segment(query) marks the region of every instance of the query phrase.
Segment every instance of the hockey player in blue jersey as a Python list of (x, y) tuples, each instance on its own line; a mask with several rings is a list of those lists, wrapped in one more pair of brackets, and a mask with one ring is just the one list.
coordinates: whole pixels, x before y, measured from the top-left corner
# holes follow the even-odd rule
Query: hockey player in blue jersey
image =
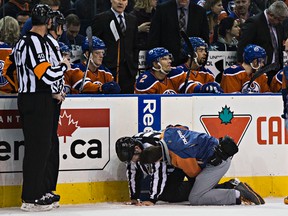
[(238, 147), (232, 138), (228, 136), (218, 139), (207, 134), (189, 130), (189, 129), (182, 126), (171, 126), (162, 131), (161, 138), (158, 146), (150, 146), (144, 149), (140, 156), (140, 163), (145, 164), (152, 164), (156, 162), (165, 161), (169, 164), (181, 169), (190, 177), (194, 177), (195, 181), (188, 198), (191, 205), (232, 205), (241, 204), (241, 202), (246, 202), (258, 205), (266, 203), (261, 196), (255, 192), (246, 183), (238, 182), (234, 188), (222, 188), (216, 187), (218, 183), (230, 167), (231, 160), (232, 156), (238, 152)]
[[(118, 157), (121, 161), (126, 163), (128, 183), (130, 192), (131, 204), (142, 205), (151, 205), (155, 204), (157, 200), (172, 202), (188, 201), (188, 197), (192, 195), (190, 191), (204, 192), (207, 193), (211, 190), (217, 188), (220, 193), (219, 198), (214, 196), (207, 198), (207, 203), (213, 202), (214, 205), (220, 205), (224, 203), (235, 204), (240, 204), (242, 200), (249, 203), (262, 204), (266, 202), (245, 183), (240, 182), (235, 179), (232, 179), (222, 184), (218, 184), (220, 178), (224, 175), (223, 172), (228, 169), (230, 162), (229, 156), (235, 153), (238, 149), (233, 140), (228, 137), (220, 140), (221, 148), (219, 146), (218, 139), (207, 135), (207, 134), (190, 131), (187, 127), (179, 125), (171, 126), (162, 131), (142, 132), (132, 137), (123, 137), (117, 140), (116, 145), (116, 152)], [(142, 202), (137, 201), (141, 187), (140, 183), (142, 172), (151, 175), (150, 196), (150, 200)], [(230, 195), (227, 198), (225, 193), (221, 194), (221, 190), (229, 190)], [(196, 177), (197, 184), (192, 187), (193, 179)], [(190, 181), (183, 182), (185, 175)], [(222, 164), (223, 157), (228, 161)], [(210, 168), (203, 172), (206, 166)], [(172, 140), (166, 140), (168, 136)], [(170, 144), (164, 145), (165, 141)], [(194, 142), (194, 146), (189, 144)], [(169, 149), (171, 144), (172, 151)], [(234, 191), (235, 187), (238, 192)], [(185, 150), (181, 151), (182, 147)]]

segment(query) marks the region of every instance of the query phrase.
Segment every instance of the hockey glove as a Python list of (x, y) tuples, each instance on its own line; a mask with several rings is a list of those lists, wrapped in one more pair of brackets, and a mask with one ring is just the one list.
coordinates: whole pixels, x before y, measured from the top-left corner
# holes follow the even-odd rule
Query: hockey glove
[(238, 147), (232, 138), (228, 136), (223, 137), (225, 138), (220, 138), (219, 141), (219, 145), (216, 147), (215, 152), (218, 156), (224, 160), (228, 160), (226, 159), (232, 156), (238, 152)]
[(119, 84), (114, 81), (109, 82), (105, 83), (102, 86), (102, 93), (107, 94), (116, 94), (120, 93), (121, 90)]
[(208, 83), (207, 83), (203, 85), (202, 86), (200, 92), (203, 93), (215, 93), (217, 94), (224, 93), (223, 89), (222, 89), (218, 83), (214, 82), (210, 82)]
[(215, 152), (213, 156), (211, 156), (208, 162), (209, 163), (215, 166), (216, 166), (222, 163), (223, 160), (227, 160), (228, 158), (232, 156), (238, 152), (238, 147), (232, 138), (228, 136), (223, 137), (225, 138), (220, 138), (219, 141), (219, 145), (215, 148)]

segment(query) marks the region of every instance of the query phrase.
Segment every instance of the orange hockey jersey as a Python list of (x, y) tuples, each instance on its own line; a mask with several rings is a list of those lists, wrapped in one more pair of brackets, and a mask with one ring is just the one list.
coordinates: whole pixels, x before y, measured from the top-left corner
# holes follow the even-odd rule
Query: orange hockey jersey
[(5, 71), (3, 71), (5, 67), (5, 61), (6, 59), (12, 51), (12, 47), (11, 49), (6, 43), (0, 42), (0, 91), (6, 93), (11, 93), (15, 92), (14, 88), (13, 87), (8, 81), (5, 76)]
[(273, 78), (270, 84), (270, 88), (272, 92), (277, 93), (281, 92), (282, 88), (283, 71), (283, 69), (279, 71)]
[[(246, 93), (247, 87), (252, 75), (249, 76), (245, 70), (242, 66), (234, 65), (224, 70), (220, 86), (224, 91), (224, 93)], [(267, 78), (266, 74), (262, 74), (262, 75), (255, 79), (250, 86), (248, 90), (249, 93), (258, 93), (271, 92), (269, 86), (267, 82), (268, 78)]]
[[(181, 93), (184, 86), (185, 85), (186, 73), (182, 70), (178, 68), (173, 68), (165, 78), (164, 80), (158, 80), (154, 75), (152, 71), (146, 71), (139, 75), (138, 79), (136, 81), (135, 87), (135, 91), (133, 91), (137, 94), (176, 94)], [(190, 80), (189, 82), (188, 80), (187, 87), (185, 93), (193, 93), (194, 91), (198, 91), (201, 87), (201, 85)]]
[[(104, 83), (113, 81), (114, 79), (112, 74), (108, 69), (101, 65), (96, 72), (92, 72), (88, 70), (87, 74), (83, 88), (82, 93), (93, 94), (101, 93), (101, 87)], [(64, 75), (65, 79), (65, 83), (64, 88), (66, 93), (70, 93), (72, 94), (79, 93), (79, 90), (81, 86), (84, 74), (84, 72), (78, 68), (77, 68), (67, 71)]]
[[(213, 73), (207, 68), (206, 68), (203, 66), (202, 66), (198, 69), (200, 70), (191, 70), (189, 78), (189, 80), (196, 82), (196, 81), (201, 83), (202, 85), (207, 83), (210, 82), (215, 82), (215, 77)], [(178, 68), (179, 68), (183, 70), (183, 71), (187, 73), (189, 70), (186, 64), (183, 64), (177, 67)]]

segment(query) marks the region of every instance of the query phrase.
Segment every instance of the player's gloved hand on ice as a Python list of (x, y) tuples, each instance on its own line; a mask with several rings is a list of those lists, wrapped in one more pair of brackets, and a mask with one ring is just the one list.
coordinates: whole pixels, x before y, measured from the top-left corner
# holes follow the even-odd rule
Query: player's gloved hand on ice
[(223, 89), (222, 89), (218, 83), (214, 82), (210, 82), (208, 83), (207, 83), (203, 85), (202, 86), (200, 92), (203, 93), (215, 93), (217, 94), (224, 93)]
[(112, 81), (110, 82), (104, 83), (102, 86), (102, 93), (107, 94), (116, 94), (120, 93), (121, 89), (119, 85), (119, 84), (114, 81)]

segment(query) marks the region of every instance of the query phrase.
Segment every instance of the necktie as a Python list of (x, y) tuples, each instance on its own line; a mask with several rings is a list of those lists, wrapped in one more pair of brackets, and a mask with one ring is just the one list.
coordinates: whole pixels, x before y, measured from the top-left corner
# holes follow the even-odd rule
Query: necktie
[(186, 27), (186, 21), (185, 17), (186, 19), (184, 8), (182, 7), (180, 8), (179, 23), (179, 30), (181, 31), (185, 31)]
[(273, 47), (273, 50), (275, 58), (275, 62), (278, 63), (279, 63), (279, 59), (278, 46), (277, 40), (275, 35), (273, 31), (273, 29), (271, 25), (269, 25), (270, 34)]
[(125, 27), (123, 20), (123, 16), (122, 15), (118, 15), (120, 22), (119, 21), (120, 28), (123, 34), (124, 34), (126, 30)]

